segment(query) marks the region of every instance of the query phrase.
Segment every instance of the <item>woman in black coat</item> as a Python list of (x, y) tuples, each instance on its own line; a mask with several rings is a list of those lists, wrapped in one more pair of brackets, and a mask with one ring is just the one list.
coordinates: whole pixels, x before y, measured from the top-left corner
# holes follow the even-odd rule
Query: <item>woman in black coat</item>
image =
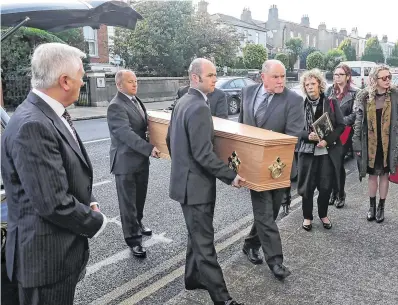
[(341, 157), (342, 166), (341, 167), (339, 180), (340, 182), (340, 188), (337, 187), (337, 184), (334, 185), (331, 197), (328, 205), (334, 205), (338, 208), (342, 208), (345, 204), (346, 195), (345, 191), (346, 173), (344, 166), (344, 161), (345, 157), (352, 146), (353, 127), (352, 127), (355, 121), (355, 114), (353, 107), (356, 95), (358, 89), (352, 86), (352, 77), (351, 70), (346, 64), (340, 64), (335, 69), (333, 77), (333, 86), (329, 87), (325, 95), (327, 98), (336, 100), (340, 108), (344, 118), (345, 129), (341, 138), (343, 146), (343, 151)]
[[(318, 205), (318, 214), (325, 229), (331, 229), (332, 225), (327, 215), (329, 199), (333, 188), (333, 180), (336, 180), (339, 188), (339, 180), (341, 164), (342, 144), (341, 146), (340, 136), (345, 127), (342, 113), (336, 100), (325, 98), (324, 91), (326, 86), (326, 82), (321, 72), (317, 68), (304, 73), (301, 78), (301, 84), (303, 92), (307, 95), (304, 105), (305, 109), (305, 127), (300, 136), (298, 148), (298, 194), (302, 196), (302, 205), (304, 221), (302, 227), (309, 232), (312, 228), (313, 213), (313, 200), (315, 189), (318, 189), (319, 193), (317, 201)], [(318, 136), (314, 131), (312, 124), (326, 112), (328, 113), (332, 127), (331, 131)]]

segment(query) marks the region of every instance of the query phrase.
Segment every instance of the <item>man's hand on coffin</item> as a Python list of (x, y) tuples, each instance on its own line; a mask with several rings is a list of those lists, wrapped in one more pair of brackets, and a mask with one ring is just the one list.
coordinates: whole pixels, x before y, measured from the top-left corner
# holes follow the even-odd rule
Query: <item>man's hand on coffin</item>
[(237, 174), (234, 180), (233, 179), (232, 186), (233, 186), (237, 188), (240, 188), (241, 187), (240, 182), (242, 182), (246, 181), (246, 180), (238, 175)]
[(151, 153), (151, 156), (155, 158), (159, 158), (160, 156), (160, 151), (155, 147), (154, 147)]

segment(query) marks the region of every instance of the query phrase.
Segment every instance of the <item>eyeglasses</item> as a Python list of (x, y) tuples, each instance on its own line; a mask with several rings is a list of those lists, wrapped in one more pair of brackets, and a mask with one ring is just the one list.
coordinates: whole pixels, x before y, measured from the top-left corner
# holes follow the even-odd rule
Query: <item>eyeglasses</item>
[(380, 77), (376, 78), (378, 79), (381, 79), (383, 81), (391, 80), (392, 79), (392, 75), (391, 74), (386, 76)]
[(345, 76), (347, 74), (339, 73), (335, 73), (334, 76), (337, 77), (341, 76)]

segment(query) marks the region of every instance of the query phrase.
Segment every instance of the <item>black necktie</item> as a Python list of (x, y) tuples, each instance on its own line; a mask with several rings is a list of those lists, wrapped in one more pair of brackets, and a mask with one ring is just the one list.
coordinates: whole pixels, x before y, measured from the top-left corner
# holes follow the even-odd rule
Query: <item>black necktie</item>
[(141, 106), (135, 97), (132, 97), (132, 101), (136, 107), (143, 118), (145, 118), (145, 114)]
[(268, 100), (271, 95), (267, 93), (266, 92), (264, 100), (259, 106), (255, 114), (255, 117), (256, 125), (259, 126), (259, 124), (263, 118), (267, 110), (268, 104)]
[(72, 132), (73, 132), (75, 141), (78, 143), (76, 130), (75, 129), (73, 125), (73, 124), (70, 114), (66, 111), (68, 110), (65, 110), (62, 116), (62, 117), (66, 118), (65, 119), (68, 123), (71, 128)]

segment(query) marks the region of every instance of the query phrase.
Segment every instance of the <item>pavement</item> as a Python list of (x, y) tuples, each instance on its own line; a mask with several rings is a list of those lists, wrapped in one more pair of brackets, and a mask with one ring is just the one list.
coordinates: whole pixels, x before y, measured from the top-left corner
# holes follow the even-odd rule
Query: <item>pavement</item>
[[(104, 118), (106, 118), (107, 107), (88, 107), (76, 106), (72, 105), (74, 106), (68, 108), (68, 111), (71, 116), (73, 121), (86, 120)], [(170, 106), (174, 102), (172, 99), (171, 101), (155, 102), (144, 103), (147, 110), (153, 110), (164, 109)], [(13, 112), (7, 112), (11, 118)]]
[[(294, 305), (317, 304), (332, 305), (371, 304), (398, 305), (398, 247), (398, 208), (398, 186), (391, 183), (385, 210), (385, 221), (381, 224), (366, 221), (366, 215), (368, 208), (367, 181), (359, 182), (356, 171), (348, 177), (347, 204), (343, 209), (337, 209), (333, 206), (329, 206), (329, 214), (333, 227), (330, 231), (323, 228), (315, 208), (312, 232), (305, 231), (301, 228), (302, 216), (300, 198), (296, 204), (294, 211), (280, 220), (278, 224), (282, 238), (285, 264), (293, 273), (283, 283), (275, 279), (266, 264), (260, 265), (252, 265), (240, 250), (222, 265), (227, 286), (232, 297), (246, 305)], [(177, 305), (213, 304), (205, 290), (190, 291), (185, 290), (165, 304), (170, 305)]]

